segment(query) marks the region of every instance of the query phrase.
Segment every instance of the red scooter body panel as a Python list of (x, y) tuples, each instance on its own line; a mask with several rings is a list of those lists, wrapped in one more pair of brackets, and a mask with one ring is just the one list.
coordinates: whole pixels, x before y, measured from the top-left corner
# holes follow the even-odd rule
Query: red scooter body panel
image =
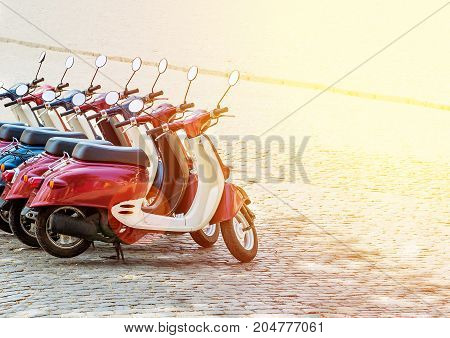
[(44, 100), (42, 98), (43, 93), (48, 90), (55, 90), (55, 87), (48, 85), (43, 85), (39, 87), (31, 94), (33, 95), (27, 95), (21, 98), (21, 103), (25, 104), (26, 103), (34, 102), (36, 105), (40, 105), (44, 104)]
[(53, 164), (61, 158), (44, 152), (35, 161), (31, 162), (24, 162), (18, 167), (19, 173), (14, 182), (15, 183), (8, 183), (1, 197), (5, 200), (20, 199), (28, 199), (30, 195), (33, 190), (33, 188), (29, 183), (24, 181), (24, 176), (27, 175), (29, 179), (32, 177), (41, 176), (49, 169), (49, 165)]
[[(148, 183), (148, 173), (146, 168), (134, 165), (111, 163), (90, 162), (71, 159), (68, 165), (48, 175), (35, 195), (27, 205), (31, 207), (45, 207), (57, 205), (65, 205), (100, 208), (108, 209), (109, 224), (121, 241), (127, 244), (134, 243), (148, 232), (126, 227), (112, 217), (109, 211), (113, 205), (128, 200), (146, 195)], [(50, 181), (54, 181), (54, 187), (50, 188)]]

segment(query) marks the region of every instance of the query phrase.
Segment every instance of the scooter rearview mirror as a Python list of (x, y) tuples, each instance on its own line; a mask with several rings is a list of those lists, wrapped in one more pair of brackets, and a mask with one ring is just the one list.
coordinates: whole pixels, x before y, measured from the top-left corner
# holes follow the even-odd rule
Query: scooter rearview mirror
[(0, 88), (3, 88), (4, 83), (1, 81), (0, 82)]
[(52, 90), (46, 90), (42, 95), (42, 99), (46, 102), (50, 102), (56, 99), (56, 93)]
[(144, 103), (143, 100), (139, 99), (135, 99), (131, 101), (128, 106), (128, 110), (133, 113), (137, 113), (141, 111), (144, 107)]
[(167, 59), (163, 58), (159, 63), (158, 66), (158, 70), (159, 74), (163, 74), (167, 69), (168, 65), (168, 63)]
[(137, 57), (132, 61), (132, 68), (133, 72), (130, 77), (125, 86), (125, 89), (129, 88), (128, 87), (128, 85), (137, 71), (141, 68), (142, 62), (141, 58)]
[(44, 59), (45, 61), (46, 55), (46, 51), (43, 51), (43, 53), (42, 51), (38, 60), (38, 63), (43, 63)]
[(238, 70), (234, 70), (230, 75), (228, 80), (229, 86), (233, 86), (238, 82), (240, 75), (239, 71)]
[(187, 77), (188, 81), (192, 81), (197, 77), (198, 71), (198, 67), (194, 66), (192, 66), (189, 70), (187, 74)]
[(73, 56), (69, 56), (66, 60), (65, 64), (65, 68), (68, 69), (69, 69), (73, 66), (74, 62), (74, 58)]
[(81, 93), (76, 93), (72, 98), (72, 104), (75, 106), (79, 106), (83, 105), (86, 101), (86, 97), (85, 94)]
[(188, 82), (189, 80), (188, 85), (184, 98), (184, 103), (186, 103), (186, 99), (190, 88), (191, 82), (197, 77), (198, 71), (198, 67), (194, 66), (192, 66), (188, 71), (187, 76)]
[(16, 91), (16, 95), (21, 97), (22, 96), (26, 95), (28, 93), (29, 89), (28, 85), (24, 84), (22, 84), (18, 86), (15, 91)]
[(240, 75), (239, 71), (237, 70), (235, 70), (229, 74), (228, 83), (229, 85), (225, 92), (222, 96), (217, 104), (217, 108), (220, 108), (220, 105), (222, 101), (231, 88), (232, 87), (238, 82)]
[(158, 73), (157, 78), (156, 78), (151, 90), (152, 90), (152, 94), (154, 91), (154, 89), (157, 82), (161, 74), (162, 74), (166, 71), (168, 66), (168, 62), (166, 58), (164, 58), (159, 62), (158, 67)]
[(42, 64), (46, 57), (46, 51), (45, 51), (41, 52), (38, 62), (39, 64), (39, 66), (35, 76), (35, 81), (38, 77), (38, 75), (40, 71)]
[(132, 68), (133, 72), (136, 72), (141, 68), (142, 62), (141, 58), (137, 57), (132, 61)]
[(95, 72), (92, 78), (90, 84), (90, 88), (93, 84), (93, 82), (98, 72), (99, 68), (101, 68), (106, 65), (107, 61), (107, 57), (105, 55), (102, 55), (98, 56), (95, 62), (96, 67), (97, 67)]
[(119, 97), (120, 97), (119, 93), (115, 91), (111, 91), (107, 93), (105, 97), (105, 102), (110, 106), (111, 106), (115, 104), (119, 101)]
[(65, 64), (65, 70), (60, 80), (60, 84), (64, 83), (63, 82), (63, 80), (68, 70), (73, 66), (74, 62), (74, 57), (72, 56), (70, 56), (66, 59)]
[(98, 56), (95, 62), (95, 64), (97, 68), (101, 68), (106, 65), (107, 61), (107, 57), (105, 55), (102, 55)]

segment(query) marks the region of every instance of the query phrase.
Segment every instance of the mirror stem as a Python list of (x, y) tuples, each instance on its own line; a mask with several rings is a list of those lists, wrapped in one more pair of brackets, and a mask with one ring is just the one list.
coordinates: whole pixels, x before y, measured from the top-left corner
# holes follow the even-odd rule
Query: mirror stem
[(135, 72), (134, 70), (131, 76), (125, 86), (125, 92), (127, 89), (128, 85), (132, 79), (135, 74)]
[(152, 87), (152, 94), (154, 92), (154, 88), (161, 74), (162, 73), (158, 73), (157, 78), (156, 78), (154, 83)]
[(97, 67), (93, 77), (92, 79), (89, 87), (91, 87), (93, 84), (93, 82), (98, 72), (99, 68)]
[(68, 69), (66, 68), (64, 72), (60, 81), (60, 84), (64, 83), (63, 82), (63, 80), (66, 74)]
[(220, 108), (220, 103), (221, 103), (223, 99), (226, 95), (230, 89), (232, 87), (230, 86), (229, 86), (223, 95), (220, 99), (217, 105), (217, 108)]
[(190, 80), (188, 84), (188, 85), (184, 98), (184, 103), (188, 102), (186, 100), (190, 87), (191, 83), (191, 82)]
[(35, 81), (38, 77), (38, 75), (40, 71), (42, 65), (42, 61), (40, 64), (39, 62), (39, 66), (37, 72), (35, 76)]

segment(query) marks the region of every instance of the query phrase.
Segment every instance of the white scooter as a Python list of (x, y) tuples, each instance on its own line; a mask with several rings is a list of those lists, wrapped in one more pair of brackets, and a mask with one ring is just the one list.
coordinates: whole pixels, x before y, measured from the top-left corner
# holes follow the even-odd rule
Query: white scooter
[[(187, 147), (192, 158), (198, 182), (194, 197), (185, 213), (172, 216), (164, 216), (145, 212), (146, 200), (145, 196), (124, 201), (113, 206), (111, 210), (112, 215), (121, 223), (131, 228), (146, 230), (150, 232), (158, 231), (178, 232), (182, 233), (198, 231), (208, 227), (212, 224), (220, 223), (225, 242), (231, 253), (238, 259), (243, 262), (251, 261), (256, 255), (258, 246), (256, 230), (253, 223), (254, 215), (247, 207), (248, 197), (243, 190), (225, 181), (225, 175), (229, 175), (229, 169), (224, 166), (214, 146), (210, 140), (204, 133), (208, 128), (216, 124), (219, 118), (224, 116), (229, 108), (220, 108), (220, 103), (230, 88), (236, 84), (240, 74), (236, 71), (230, 75), (228, 88), (215, 109), (209, 113), (201, 110), (183, 121), (169, 123), (149, 131), (148, 134), (157, 137), (165, 133), (177, 131), (183, 129), (187, 136)], [(143, 101), (135, 100), (130, 107), (134, 110), (143, 109)], [(154, 177), (156, 168), (152, 165), (148, 169), (150, 178)]]

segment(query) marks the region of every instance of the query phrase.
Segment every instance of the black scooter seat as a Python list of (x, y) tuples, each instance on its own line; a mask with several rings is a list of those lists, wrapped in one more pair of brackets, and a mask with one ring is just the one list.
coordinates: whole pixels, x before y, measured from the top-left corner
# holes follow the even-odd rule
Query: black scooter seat
[(142, 149), (134, 147), (109, 146), (105, 145), (91, 144), (83, 142), (78, 144), (73, 151), (72, 156), (77, 159), (86, 161), (120, 163), (123, 164), (138, 165), (148, 167), (150, 164), (148, 157)]
[(84, 142), (90, 144), (112, 145), (112, 143), (108, 141), (102, 140), (89, 140), (72, 138), (62, 137), (51, 137), (47, 142), (45, 146), (45, 151), (50, 154), (57, 156), (63, 156), (64, 152), (65, 152), (72, 156), (73, 151), (77, 144)]
[(53, 137), (61, 137), (83, 139), (87, 139), (86, 135), (82, 133), (78, 132), (65, 132), (56, 130), (52, 130), (40, 128), (30, 128), (25, 130), (24, 130), (20, 138), (20, 142), (27, 145), (34, 146), (45, 146), (48, 140)]

